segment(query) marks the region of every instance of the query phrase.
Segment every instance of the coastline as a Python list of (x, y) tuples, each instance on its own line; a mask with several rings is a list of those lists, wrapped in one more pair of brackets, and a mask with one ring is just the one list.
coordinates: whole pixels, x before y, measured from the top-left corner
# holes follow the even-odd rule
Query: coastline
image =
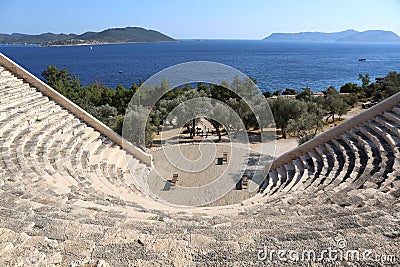
[[(308, 46), (288, 43), (276, 45), (269, 45), (259, 40), (238, 40), (204, 41), (183, 40), (159, 45), (147, 43), (136, 44), (110, 45), (100, 45), (100, 43), (86, 42), (64, 48), (47, 48), (52, 53), (40, 52), (45, 51), (47, 46), (31, 45), (1, 45), (0, 51), (14, 60), (23, 61), (25, 65), (39, 77), (47, 64), (51, 64), (71, 70), (77, 75), (85, 85), (91, 84), (95, 79), (100, 77), (109, 86), (115, 88), (119, 83), (130, 88), (133, 80), (146, 79), (152, 75), (158, 70), (158, 66), (166, 66), (170, 63), (194, 60), (212, 60), (226, 64), (231, 64), (255, 77), (261, 90), (272, 93), (278, 89), (292, 88), (298, 91), (309, 86), (313, 92), (319, 92), (333, 85), (337, 90), (347, 82), (360, 84), (358, 73), (368, 73), (371, 79), (384, 76), (390, 71), (400, 71), (398, 67), (399, 53), (399, 46), (394, 44), (388, 45), (376, 44), (372, 45), (362, 44), (355, 45), (345, 44), (322, 44)], [(80, 50), (89, 50), (92, 44), (93, 50), (105, 49), (101, 54), (79, 54)], [(131, 53), (137, 47), (144, 54), (132, 53), (129, 60), (118, 56), (124, 53)], [(105, 69), (96, 69), (95, 63), (100, 59), (108, 62)], [(280, 53), (287, 50), (288, 57), (280, 58), (274, 57), (272, 53)], [(325, 70), (337, 68), (338, 64), (337, 74), (333, 76)], [(361, 57), (367, 58), (367, 62), (358, 62)], [(123, 69), (124, 74), (112, 75)], [(346, 56), (340, 53), (344, 48), (347, 52)], [(287, 59), (291, 60), (291, 65), (287, 66)], [(141, 62), (146, 54), (146, 62)], [(381, 51), (378, 55), (373, 51)], [(74, 47), (79, 50), (73, 52)], [(81, 67), (83, 63), (88, 65)], [(290, 75), (284, 74), (290, 71)], [(122, 66), (127, 66), (124, 70)]]
[(172, 41), (159, 41), (139, 42), (104, 42), (88, 43), (68, 44), (51, 44), (23, 43), (8, 43), (0, 44), (0, 46), (24, 46), (28, 47), (32, 46), (39, 47), (71, 47), (86, 46), (107, 45), (129, 44), (153, 43), (167, 43), (171, 42), (172, 43), (176, 42), (180, 42), (183, 40), (176, 40)]
[[(132, 44), (151, 43), (163, 43), (176, 42), (180, 42), (180, 40), (172, 40), (170, 41), (157, 41), (139, 42), (104, 42), (86, 43), (68, 44), (51, 44), (47, 45), (38, 44), (38, 46), (43, 47), (67, 47), (84, 46), (88, 46), (105, 45)], [(30, 45), (32, 44), (27, 44)]]

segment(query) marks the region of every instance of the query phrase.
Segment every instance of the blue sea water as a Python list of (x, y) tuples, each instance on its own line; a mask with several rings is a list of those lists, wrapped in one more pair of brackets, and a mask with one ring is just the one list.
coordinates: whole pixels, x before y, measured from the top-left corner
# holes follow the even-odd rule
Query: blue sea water
[[(0, 47), (0, 52), (9, 57), (35, 75), (41, 78), (41, 72), (46, 69), (46, 65), (54, 65), (61, 69), (65, 67), (79, 78), (83, 84), (87, 85), (97, 80), (112, 88), (120, 84), (129, 87), (140, 80), (145, 80), (161, 70), (176, 64), (191, 61), (213, 61), (229, 65), (256, 79), (261, 90), (266, 91), (289, 88), (300, 89), (308, 86), (314, 91), (321, 91), (332, 85), (338, 89), (347, 82), (359, 83), (358, 74), (369, 74), (372, 78), (385, 76), (390, 70), (400, 72), (400, 43), (389, 44), (367, 43), (274, 43), (262, 41), (236, 40), (185, 40), (185, 41), (165, 43), (146, 43), (107, 45), (82, 46), (68, 47), (48, 47), (4, 45)], [(359, 58), (367, 58), (365, 62), (358, 61)]]

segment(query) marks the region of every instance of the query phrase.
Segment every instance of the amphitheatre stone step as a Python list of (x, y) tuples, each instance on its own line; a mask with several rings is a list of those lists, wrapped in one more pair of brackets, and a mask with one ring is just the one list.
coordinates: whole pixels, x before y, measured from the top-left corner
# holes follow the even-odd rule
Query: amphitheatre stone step
[[(369, 247), (375, 251), (399, 254), (400, 190), (399, 128), (400, 124), (400, 106), (389, 102), (376, 105), (364, 113), (365, 119), (350, 126), (351, 119), (333, 128), (323, 141), (300, 152), (276, 168), (272, 168), (256, 197), (238, 204), (222, 207), (185, 208), (166, 205), (150, 198), (139, 191), (141, 184), (137, 184), (149, 171), (149, 167), (76, 114), (45, 94), (43, 85), (14, 65), (5, 68), (0, 65), (0, 266), (118, 266), (123, 264), (137, 266), (192, 266), (221, 265), (244, 266), (256, 260), (258, 246), (265, 244), (272, 248), (311, 248), (315, 249), (333, 247), (337, 244), (335, 238), (344, 237), (348, 242), (349, 248)], [(219, 204), (228, 204), (239, 197), (231, 194)], [(11, 64), (0, 56), (0, 64)], [(288, 266), (279, 262), (275, 266)], [(307, 144), (315, 144), (313, 139)]]
[[(322, 178), (320, 182), (320, 184), (323, 184), (325, 180), (326, 180), (330, 173), (333, 168), (333, 161), (331, 156), (328, 151), (322, 146), (320, 146), (315, 148), (316, 153), (318, 154), (321, 159), (322, 169)], [(329, 154), (329, 158), (328, 155), (328, 153)]]
[(349, 146), (353, 148), (357, 148), (357, 152), (354, 151), (358, 157), (358, 164), (357, 162), (355, 163), (357, 168), (357, 175), (356, 179), (360, 177), (368, 167), (369, 169), (369, 164), (373, 163), (369, 161), (369, 157), (363, 145), (359, 143), (355, 137), (350, 133), (352, 132), (347, 132), (347, 133), (343, 135), (343, 137), (349, 145)]
[(353, 171), (355, 167), (355, 155), (354, 151), (347, 141), (341, 137), (341, 138), (336, 139), (336, 142), (341, 146), (343, 150), (346, 155), (345, 160), (346, 158), (346, 172), (344, 175), (343, 181), (344, 181), (349, 178), (350, 178), (354, 179), (353, 175)]
[[(384, 167), (384, 171), (382, 175), (382, 179), (386, 179), (388, 174), (392, 172), (393, 172), (393, 166), (395, 157), (392, 148), (386, 139), (381, 136), (377, 131), (375, 127), (365, 126), (376, 138), (380, 143), (381, 149), (383, 149), (381, 155), (385, 157), (383, 167)], [(383, 181), (378, 181), (378, 185), (379, 187), (382, 182)]]
[(306, 190), (316, 183), (318, 182), (319, 184), (319, 179), (321, 178), (320, 174), (321, 174), (323, 169), (322, 160), (318, 153), (315, 152), (315, 150), (312, 150), (307, 153), (309, 160), (308, 160), (310, 167), (309, 167), (312, 171), (311, 170), (311, 175), (305, 185), (304, 188)]
[(380, 146), (377, 146), (375, 142), (374, 142), (362, 132), (356, 129), (354, 129), (353, 131), (352, 129), (354, 136), (355, 136), (359, 139), (358, 140), (364, 144), (364, 147), (368, 149), (369, 155), (370, 157), (372, 154), (373, 160), (373, 164), (374, 168), (372, 169), (370, 173), (371, 175), (377, 172), (381, 169), (381, 164), (383, 160), (381, 154), (379, 147)]
[(334, 162), (331, 172), (331, 177), (333, 177), (333, 179), (326, 181), (329, 184), (336, 180), (336, 179), (347, 165), (343, 151), (338, 143), (335, 139), (332, 139), (331, 141), (325, 144), (325, 146), (330, 155), (334, 158), (330, 160)]
[[(24, 97), (29, 95), (33, 95), (38, 93), (37, 91), (29, 87), (29, 85), (25, 84), (21, 84), (21, 85), (14, 87), (9, 87), (0, 91), (1, 98), (1, 102), (3, 103), (10, 102), (18, 98)], [(5, 105), (2, 108), (8, 107)]]
[(306, 165), (301, 157), (300, 158), (295, 160), (294, 163), (294, 164), (296, 168), (295, 172), (296, 178), (295, 176), (295, 181), (292, 188), (289, 190), (294, 191), (301, 187), (304, 183), (308, 177), (307, 171), (306, 169)]
[(399, 129), (383, 120), (381, 120), (378, 118), (371, 122), (371, 123), (378, 131), (384, 139), (388, 142), (392, 149), (396, 154), (399, 154), (400, 138)]
[(0, 78), (0, 87), (6, 87), (11, 85), (15, 85), (17, 81), (22, 81), (20, 80), (19, 80), (15, 77), (11, 75), (2, 75)]

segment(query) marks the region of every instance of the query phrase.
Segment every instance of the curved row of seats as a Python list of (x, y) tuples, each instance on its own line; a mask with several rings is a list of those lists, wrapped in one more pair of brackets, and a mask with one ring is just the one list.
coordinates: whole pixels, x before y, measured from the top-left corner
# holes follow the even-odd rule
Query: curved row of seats
[[(55, 266), (59, 265), (80, 266), (108, 266), (99, 264), (106, 262), (112, 266), (142, 266), (167, 265), (188, 266), (201, 263), (216, 267), (222, 262), (228, 265), (244, 265), (257, 260), (257, 251), (265, 245), (269, 249), (311, 249), (318, 251), (328, 248), (337, 249), (336, 238), (344, 237), (348, 245), (348, 250), (367, 247), (375, 253), (398, 254), (398, 235), (396, 231), (399, 218), (390, 213), (390, 209), (377, 210), (370, 204), (377, 200), (391, 207), (395, 201), (395, 197), (385, 203), (383, 194), (377, 193), (371, 194), (371, 203), (365, 207), (358, 208), (349, 206), (342, 208), (336, 205), (325, 204), (308, 206), (289, 205), (268, 203), (243, 210), (236, 216), (226, 216), (176, 215), (171, 222), (167, 222), (168, 216), (160, 215), (145, 222), (116, 209), (103, 210), (95, 207), (87, 208), (71, 204), (55, 205), (57, 196), (41, 195), (30, 196), (28, 191), (15, 188), (14, 184), (10, 183), (0, 188), (0, 266)], [(87, 196), (86, 200), (94, 202), (100, 195)], [(322, 263), (314, 266), (327, 266)]]
[(261, 187), (261, 193), (269, 199), (278, 198), (286, 194), (300, 190), (311, 194), (326, 191), (338, 192), (347, 188), (357, 189), (362, 188), (374, 188), (379, 190), (388, 191), (393, 188), (393, 182), (400, 179), (400, 166), (399, 162), (400, 156), (400, 105), (395, 105), (394, 107), (374, 118), (355, 126), (351, 129), (293, 160), (276, 169), (270, 170), (266, 180)]
[(53, 194), (76, 200), (96, 199), (100, 201), (107, 199), (122, 200), (133, 203), (141, 196), (132, 184), (131, 172), (135, 175), (146, 175), (149, 170), (146, 166), (95, 130), (39, 91), (15, 76), (4, 68), (0, 66), (0, 160), (2, 168), (1, 177), (3, 181), (7, 179), (34, 188), (41, 194)]
[[(125, 186), (127, 194), (134, 188), (127, 174), (128, 165), (134, 166), (138, 175), (148, 172), (145, 166), (93, 129), (22, 80), (16, 77), (6, 69), (2, 68), (0, 74), (1, 103), (0, 110), (1, 157), (6, 175), (31, 177), (36, 176), (56, 185), (65, 184), (65, 189), (58, 188), (58, 192), (70, 193), (79, 190), (80, 186), (87, 188), (100, 181), (97, 189), (118, 195)], [(333, 190), (338, 191), (349, 186), (385, 188), (397, 178), (397, 173), (399, 150), (399, 137), (400, 111), (399, 105), (394, 107), (373, 119), (356, 126), (342, 135), (335, 138), (276, 169), (271, 171), (261, 189), (262, 194), (277, 197), (298, 190), (305, 190), (311, 193), (323, 190)], [(94, 175), (103, 179), (93, 181)], [(130, 159), (128, 163), (124, 162), (126, 158)]]
[[(257, 260), (257, 252), (265, 245), (269, 249), (312, 249), (316, 251), (337, 247), (336, 238), (345, 237), (349, 249), (367, 248), (379, 255), (400, 255), (399, 227), (400, 215), (399, 195), (400, 106), (395, 106), (383, 113), (355, 127), (276, 169), (272, 169), (261, 189), (265, 201), (251, 205), (236, 205), (219, 209), (211, 207), (200, 208), (190, 212), (186, 209), (172, 210), (172, 206), (159, 211), (157, 205), (142, 205), (152, 199), (145, 198), (136, 190), (128, 169), (133, 170), (134, 175), (145, 175), (149, 170), (146, 166), (81, 120), (0, 65), (0, 266), (206, 266), (241, 266)], [(312, 197), (335, 200), (318, 202), (313, 201)], [(320, 262), (314, 266), (327, 266), (332, 262)]]

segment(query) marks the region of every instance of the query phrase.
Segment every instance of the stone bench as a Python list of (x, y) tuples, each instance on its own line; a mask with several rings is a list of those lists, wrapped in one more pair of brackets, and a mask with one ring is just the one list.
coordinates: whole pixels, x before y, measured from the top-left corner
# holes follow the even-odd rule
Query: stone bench
[(276, 184), (272, 190), (270, 195), (274, 195), (276, 194), (282, 189), (286, 182), (287, 178), (287, 173), (285, 167), (286, 166), (282, 166), (277, 169), (276, 170), (277, 183)]
[(382, 114), (382, 116), (388, 120), (394, 123), (395, 124), (399, 125), (400, 123), (400, 118), (392, 112), (388, 111)]
[(345, 165), (347, 164), (345, 158), (343, 154), (343, 152), (335, 139), (333, 139), (328, 142), (325, 145), (326, 150), (328, 151), (328, 155), (331, 155), (330, 160), (332, 163), (333, 161), (330, 173), (330, 179), (326, 179), (325, 182), (332, 183), (339, 175)]
[[(346, 133), (342, 135), (342, 138), (353, 150), (354, 155), (359, 155), (357, 156), (358, 164), (356, 161), (355, 164), (354, 171), (357, 173), (355, 179), (356, 179), (362, 175), (367, 168), (369, 164), (373, 164), (369, 160), (369, 156), (366, 151), (364, 146), (349, 132), (346, 132)], [(354, 150), (354, 147), (356, 147), (357, 151)]]
[(314, 167), (314, 172), (311, 178), (312, 179), (309, 179), (310, 182), (305, 185), (304, 189), (307, 190), (311, 190), (309, 189), (317, 187), (320, 182), (322, 178), (322, 173), (324, 169), (323, 166), (323, 161), (319, 154), (314, 150), (312, 150), (307, 153), (309, 157), (313, 163)]
[(377, 143), (378, 141), (379, 143), (379, 148), (380, 146), (382, 156), (385, 157), (384, 164), (388, 165), (392, 165), (393, 163), (395, 151), (394, 153), (393, 148), (397, 147), (392, 144), (389, 143), (391, 142), (387, 139), (386, 134), (383, 137), (382, 134), (383, 132), (376, 127), (372, 126), (368, 124), (363, 124), (365, 125), (361, 125), (362, 128), (373, 136)]
[(315, 177), (316, 169), (316, 165), (315, 167), (316, 162), (315, 159), (310, 156), (309, 153), (307, 153), (303, 155), (298, 159), (302, 162), (304, 169), (303, 174), (299, 182), (300, 184), (298, 188), (297, 186), (297, 190), (302, 191), (306, 190), (313, 182)]
[(292, 186), (290, 189), (292, 192), (297, 190), (302, 187), (305, 182), (308, 178), (309, 177), (307, 173), (306, 175), (306, 165), (302, 158), (302, 157), (299, 158), (293, 161), (293, 162), (295, 169), (295, 177), (294, 177)]
[(366, 131), (362, 129), (357, 127), (354, 133), (358, 135), (366, 142), (367, 142), (374, 158), (373, 165), (377, 168), (375, 169), (380, 169), (380, 166), (383, 160), (382, 157), (381, 152), (382, 150), (379, 141), (369, 133), (365, 132)]
[(348, 143), (347, 139), (340, 136), (340, 138), (335, 139), (338, 144), (342, 147), (346, 155), (345, 159), (346, 159), (347, 166), (347, 170), (345, 174), (344, 179), (345, 180), (349, 178), (353, 179), (355, 178), (353, 170), (355, 169), (356, 163), (356, 157), (355, 152), (353, 148), (349, 142)]
[[(11, 87), (3, 90), (0, 94), (1, 99), (5, 101), (3, 102), (10, 102), (14, 100), (19, 98), (20, 99), (25, 97), (26, 96), (31, 95), (38, 94), (38, 92), (32, 89), (27, 85), (25, 84), (23, 84), (17, 87)], [(6, 106), (2, 107), (3, 108)]]
[(363, 133), (373, 140), (374, 144), (379, 147), (379, 154), (382, 159), (382, 161), (380, 165), (382, 171), (379, 176), (378, 174), (372, 177), (376, 178), (378, 187), (380, 186), (381, 182), (385, 180), (387, 178), (387, 174), (393, 171), (394, 155), (394, 154), (389, 145), (382, 136), (380, 136), (377, 132), (366, 125), (363, 125), (359, 127), (362, 129)]
[(330, 179), (335, 178), (329, 175), (332, 173), (332, 172), (334, 164), (334, 160), (333, 157), (328, 151), (325, 147), (325, 145), (321, 145), (317, 147), (316, 146), (315, 150), (317, 154), (318, 154), (322, 161), (322, 173), (321, 171), (318, 187), (323, 187), (323, 185), (330, 182)]
[(10, 74), (11, 75), (4, 75), (4, 71), (1, 76), (0, 74), (0, 88), (8, 86), (13, 85), (18, 81), (24, 82), (22, 80), (17, 78), (14, 76)]
[(361, 153), (365, 153), (365, 157), (367, 161), (366, 165), (365, 163), (365, 168), (371, 170), (373, 169), (374, 161), (376, 162), (379, 159), (375, 160), (375, 148), (371, 146), (369, 142), (364, 138), (358, 134), (357, 135), (357, 131), (352, 130), (347, 132), (348, 135), (355, 140), (354, 143), (359, 145), (360, 147), (360, 151)]
[(297, 181), (295, 177), (296, 169), (294, 162), (289, 162), (288, 164), (284, 165), (284, 168), (286, 172), (286, 176), (287, 178), (285, 183), (281, 190), (282, 192), (286, 193), (291, 190), (291, 189)]
[(386, 121), (379, 118), (376, 118), (374, 121), (370, 121), (372, 125), (377, 128), (377, 130), (381, 132), (382, 137), (389, 143), (395, 153), (399, 153), (400, 139), (399, 128), (396, 127), (392, 125)]
[(34, 103), (34, 99), (35, 100), (41, 97), (45, 97), (43, 95), (37, 92), (33, 92), (31, 93), (27, 93), (22, 96), (24, 97), (16, 97), (11, 99), (6, 103), (4, 105), (5, 108), (13, 107), (17, 107), (24, 106), (24, 105)]

